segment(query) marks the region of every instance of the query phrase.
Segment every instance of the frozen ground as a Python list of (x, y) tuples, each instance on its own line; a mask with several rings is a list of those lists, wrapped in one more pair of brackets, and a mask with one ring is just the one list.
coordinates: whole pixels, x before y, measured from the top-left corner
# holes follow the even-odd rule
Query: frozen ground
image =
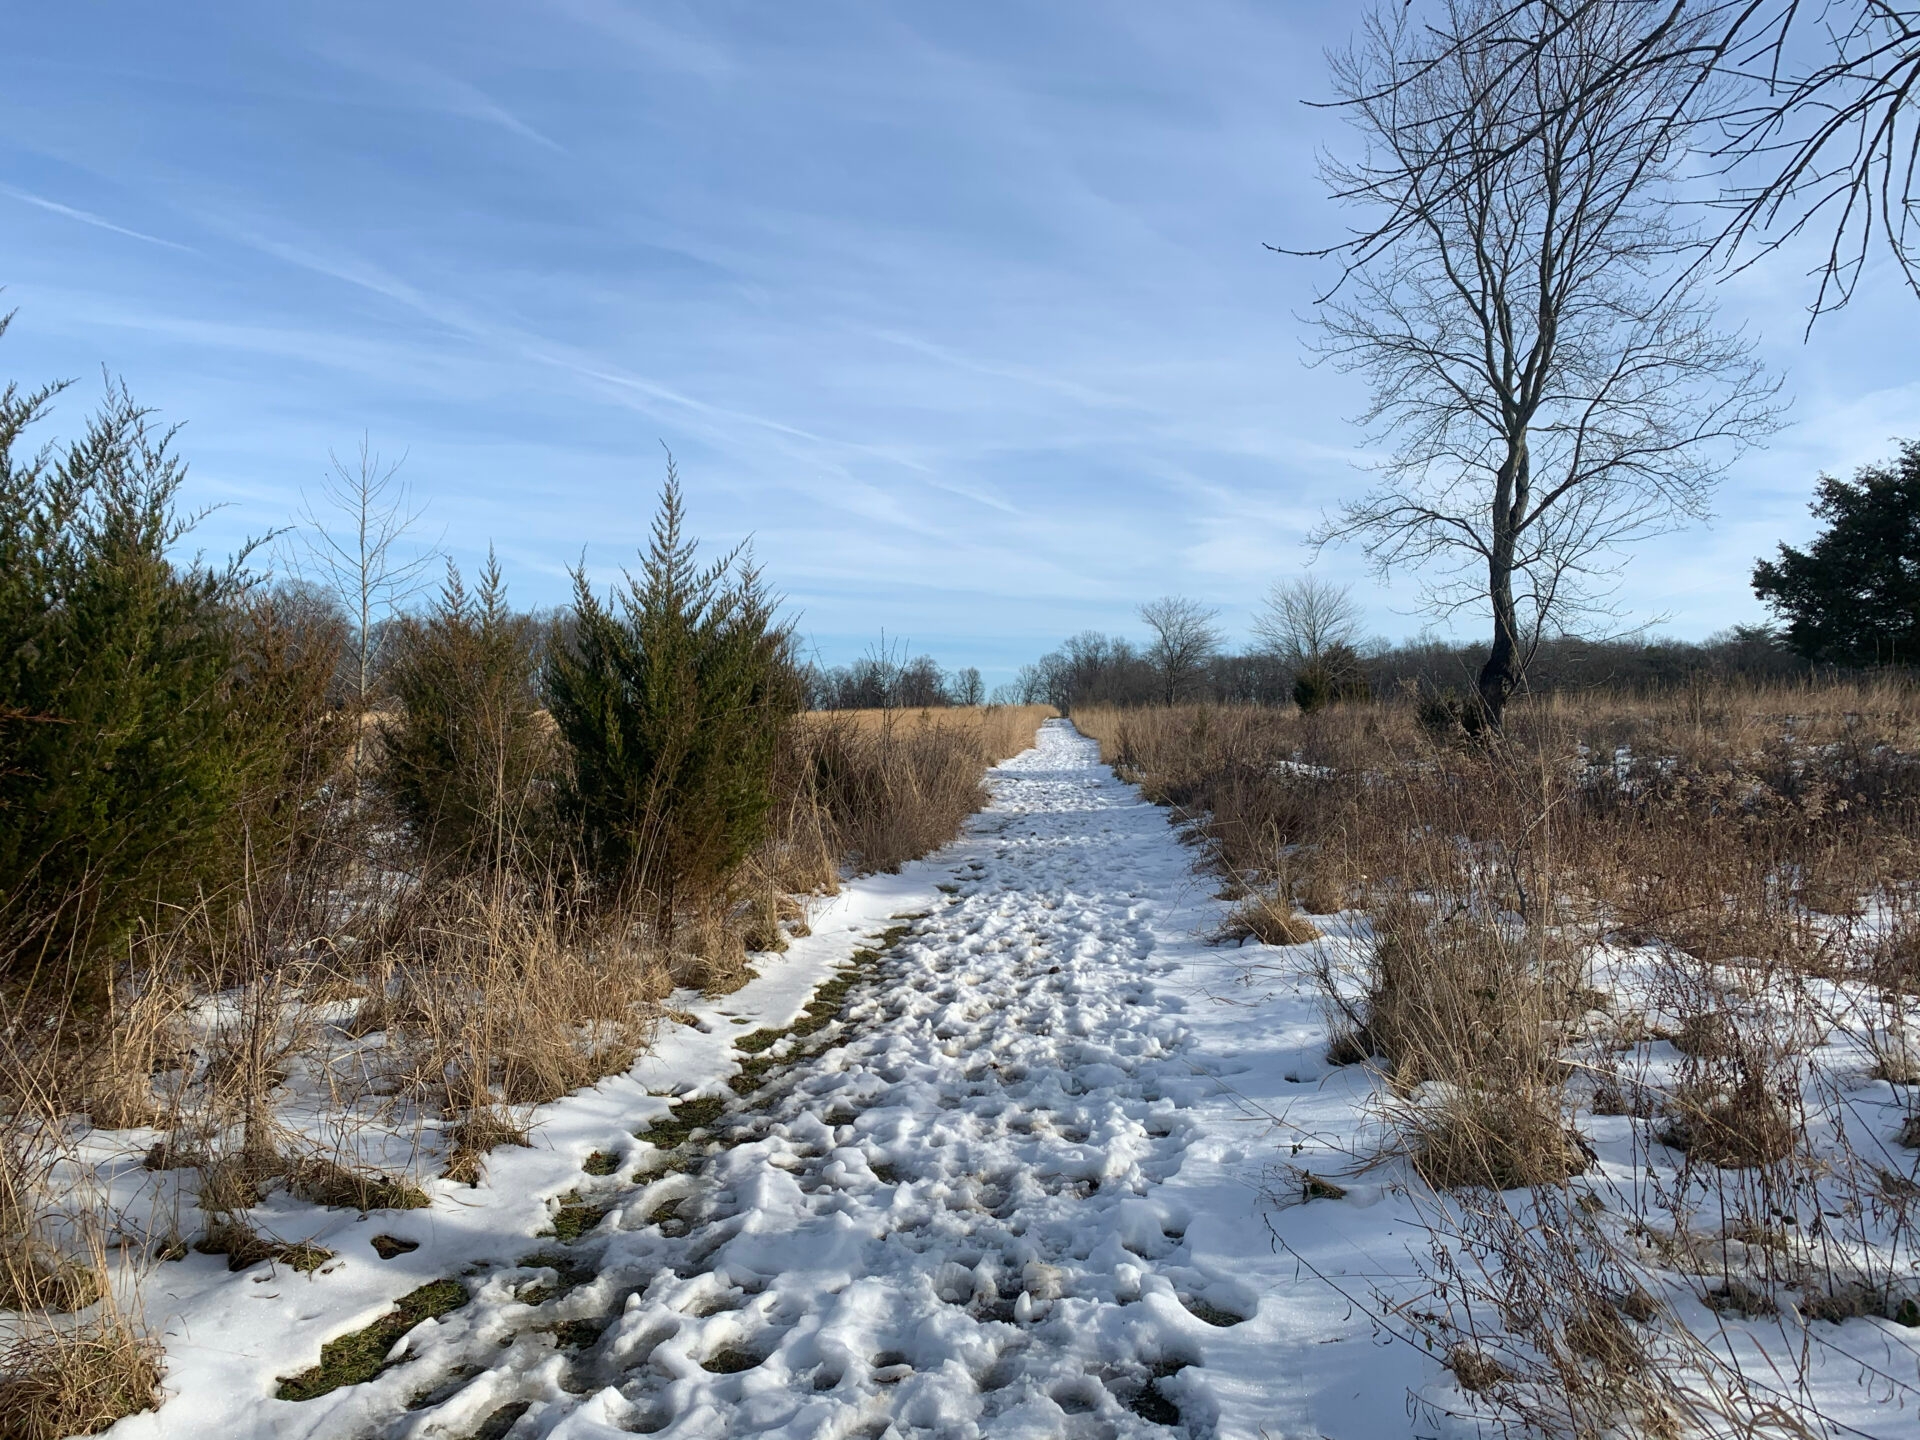
[[(1368, 1147), (1370, 1081), (1363, 1067), (1329, 1068), (1319, 1008), (1266, 951), (1205, 945), (1223, 910), (1165, 817), (1099, 765), (1095, 747), (1063, 723), (1048, 723), (1033, 749), (996, 770), (993, 802), (959, 842), (901, 876), (859, 881), (813, 918), (814, 932), (740, 993), (702, 1008), (699, 1028), (675, 1027), (635, 1070), (543, 1110), (533, 1149), (497, 1151), (480, 1188), (435, 1182), (431, 1209), (371, 1216), (297, 1206), (262, 1220), (281, 1239), (313, 1238), (340, 1257), (311, 1276), (264, 1265), (234, 1277), (212, 1256), (159, 1266), (142, 1299), (167, 1344), (169, 1403), (116, 1428), (118, 1440), (154, 1437), (598, 1437), (615, 1435), (849, 1437), (1400, 1437), (1477, 1433), (1447, 1370), (1370, 1314), (1384, 1297), (1417, 1295), (1430, 1241), (1389, 1165), (1354, 1171)], [(378, 1378), (304, 1401), (274, 1399), (279, 1379), (316, 1364), (323, 1342), (374, 1321), (397, 1295), (456, 1276), (467, 1302), (405, 1336)], [(1849, 1401), (1855, 1434), (1915, 1434), (1914, 1412), (1892, 1392)], [(1911, 1380), (1914, 1359), (1886, 1322), (1853, 1321), (1843, 1330)], [(788, 1034), (818, 984), (852, 974), (844, 999)], [(1342, 1172), (1345, 1197), (1301, 1203), (1299, 1171)], [(382, 1261), (369, 1242), (378, 1234), (418, 1246)]]

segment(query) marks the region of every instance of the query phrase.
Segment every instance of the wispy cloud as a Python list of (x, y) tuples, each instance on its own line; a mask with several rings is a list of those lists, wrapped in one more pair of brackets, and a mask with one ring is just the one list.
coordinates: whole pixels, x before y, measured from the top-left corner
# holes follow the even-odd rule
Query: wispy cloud
[(568, 152), (564, 146), (489, 95), (477, 84), (422, 61), (394, 55), (375, 55), (356, 49), (328, 46), (320, 52), (332, 62), (382, 84), (390, 101), (406, 107), (489, 124), (560, 155)]
[[(1270, 583), (1307, 563), (1300, 539), (1323, 512), (1368, 483), (1359, 377), (1300, 364), (1315, 275), (1260, 248), (1311, 239), (1339, 221), (1312, 179), (1312, 153), (1335, 121), (1294, 101), (1326, 93), (1322, 51), (1354, 23), (1347, 7), (1206, 0), (1171, 9), (1142, 0), (887, 7), (850, 0), (742, 8), (663, 0), (250, 7), (240, 0), (169, 9), (108, 0), (114, 25), (89, 24), (87, 7), (42, 5), (8, 42), (21, 57), (0, 97), (8, 301), (25, 307), (7, 350), (23, 373), (74, 374), (103, 359), (192, 429), (197, 498), (236, 499), (209, 527), (274, 525), (330, 444), (367, 426), (398, 450), (466, 562), (497, 536), (523, 601), (556, 602), (587, 538), (598, 570), (643, 543), (664, 438), (679, 457), (698, 529), (719, 544), (755, 531), (763, 560), (844, 659), (877, 630), (949, 638), (942, 661), (1005, 669), (1086, 625), (1133, 632), (1135, 601), (1168, 590), (1202, 597), (1238, 627)], [(1730, 319), (1785, 318), (1802, 409), (1794, 431), (1729, 479), (1721, 529), (1656, 541), (1631, 574), (1632, 597), (1693, 634), (1759, 615), (1745, 582), (1752, 556), (1804, 533), (1811, 477), (1888, 453), (1884, 436), (1920, 433), (1920, 345), (1909, 303), (1854, 307), (1800, 348), (1799, 290), (1748, 279), (1721, 292)], [(1408, 584), (1385, 596), (1350, 547), (1316, 563), (1360, 592), (1381, 631), (1404, 632)], [(142, 243), (79, 244), (76, 223)]]
[(86, 225), (149, 244), (185, 253), (199, 253), (190, 246), (115, 223), (94, 213), (7, 185), (0, 185), (0, 193), (20, 202)]

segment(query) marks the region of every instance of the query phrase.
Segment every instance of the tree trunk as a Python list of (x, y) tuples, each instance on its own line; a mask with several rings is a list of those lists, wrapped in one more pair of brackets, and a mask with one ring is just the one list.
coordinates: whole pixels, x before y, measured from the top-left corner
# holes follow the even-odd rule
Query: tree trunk
[(1518, 628), (1512, 581), (1519, 525), (1524, 517), (1530, 494), (1529, 455), (1524, 431), (1509, 445), (1509, 454), (1496, 479), (1488, 560), (1489, 599), (1493, 622), (1493, 635), (1489, 654), (1477, 677), (1478, 716), (1488, 729), (1496, 731), (1502, 727), (1505, 706), (1520, 678)]
[(1477, 687), (1480, 718), (1489, 729), (1498, 730), (1502, 727), (1504, 707), (1518, 680), (1518, 654), (1515, 640), (1516, 618), (1512, 594), (1511, 551), (1509, 547), (1504, 568), (1497, 559), (1490, 562), (1490, 596), (1494, 620), (1494, 633), (1489, 654), (1478, 675)]

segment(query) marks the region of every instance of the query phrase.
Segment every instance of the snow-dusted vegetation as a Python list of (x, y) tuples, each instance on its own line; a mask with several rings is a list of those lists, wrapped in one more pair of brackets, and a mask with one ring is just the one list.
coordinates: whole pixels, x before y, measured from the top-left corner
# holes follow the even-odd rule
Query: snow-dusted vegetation
[[(1288, 960), (1263, 952), (1245, 972), (1250, 994), (1316, 996), (1323, 1028), (1293, 1077), (1307, 1090), (1272, 1111), (1293, 1208), (1273, 1218), (1274, 1240), (1371, 1317), (1380, 1334), (1450, 1370), (1452, 1385), (1408, 1385), (1437, 1428), (1503, 1425), (1547, 1433), (1898, 1434), (1911, 1424), (1920, 1331), (1920, 1255), (1915, 1254), (1915, 923), (1912, 859), (1920, 784), (1911, 692), (1882, 687), (1701, 687), (1668, 696), (1544, 699), (1517, 709), (1499, 740), (1472, 739), (1444, 706), (1339, 706), (1306, 717), (1199, 709), (1081, 713), (1112, 759), (1182, 817), (1237, 908), (1229, 935), (1285, 929)], [(1329, 1255), (1320, 1209), (1391, 1198), (1396, 1259)]]

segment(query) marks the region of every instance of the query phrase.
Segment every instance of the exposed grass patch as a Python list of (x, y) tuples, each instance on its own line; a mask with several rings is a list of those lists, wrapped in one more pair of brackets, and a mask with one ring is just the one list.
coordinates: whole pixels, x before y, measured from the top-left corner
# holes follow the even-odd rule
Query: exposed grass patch
[(372, 1380), (385, 1368), (386, 1358), (399, 1339), (425, 1320), (441, 1316), (468, 1304), (467, 1288), (457, 1279), (448, 1278), (425, 1285), (400, 1298), (393, 1309), (364, 1328), (323, 1344), (320, 1363), (307, 1371), (281, 1380), (276, 1397), (294, 1402), (315, 1399), (342, 1387)]
[(561, 1199), (554, 1213), (551, 1233), (561, 1244), (572, 1245), (598, 1224), (611, 1207), (603, 1205), (595, 1205), (573, 1193)]
[(1180, 1299), (1182, 1305), (1193, 1315), (1207, 1324), (1219, 1328), (1228, 1328), (1243, 1323), (1247, 1317), (1221, 1308), (1199, 1297), (1182, 1295)]
[(611, 1322), (610, 1318), (600, 1317), (562, 1321), (535, 1327), (537, 1333), (548, 1333), (554, 1335), (557, 1347), (565, 1350), (584, 1351), (596, 1344)]
[(1123, 1402), (1129, 1411), (1152, 1424), (1169, 1427), (1179, 1424), (1181, 1417), (1179, 1409), (1159, 1390), (1159, 1382), (1186, 1367), (1177, 1363), (1162, 1363), (1154, 1366), (1145, 1384)]
[(254, 1227), (233, 1216), (220, 1216), (210, 1222), (204, 1236), (193, 1248), (204, 1254), (226, 1256), (229, 1271), (237, 1272), (263, 1262), (284, 1264), (301, 1273), (312, 1273), (334, 1257), (333, 1252), (308, 1242), (283, 1243), (261, 1235)]
[(1250, 938), (1266, 945), (1285, 946), (1304, 944), (1319, 938), (1322, 932), (1279, 894), (1259, 894), (1245, 899), (1230, 914), (1218, 933), (1221, 942), (1238, 943)]
[(472, 1108), (464, 1118), (445, 1132), (450, 1148), (442, 1178), (475, 1187), (484, 1173), (486, 1154), (500, 1145), (529, 1146), (528, 1131), (498, 1107), (489, 1105)]
[(817, 987), (798, 1020), (786, 1027), (757, 1029), (735, 1042), (735, 1048), (748, 1055), (728, 1084), (735, 1093), (744, 1096), (757, 1089), (774, 1069), (809, 1057), (817, 1052), (796, 1050), (777, 1059), (768, 1052), (785, 1040), (810, 1038), (840, 1018), (850, 991), (865, 978), (881, 958), (883, 951), (911, 931), (910, 923), (887, 928), (878, 939), (882, 949), (863, 947), (855, 951), (850, 962)]
[(742, 1347), (726, 1347), (700, 1361), (703, 1369), (716, 1374), (736, 1374), (755, 1368), (764, 1362), (764, 1357)]
[(531, 1408), (531, 1401), (515, 1401), (499, 1407), (490, 1413), (472, 1434), (471, 1440), (503, 1440), (522, 1416)]
[(382, 1209), (418, 1209), (430, 1206), (430, 1199), (420, 1187), (402, 1178), (343, 1166), (322, 1157), (311, 1157), (294, 1162), (289, 1168), (287, 1178), (288, 1190), (302, 1200), (332, 1208), (351, 1208), (366, 1212)]
[(620, 1168), (621, 1157), (614, 1153), (595, 1150), (583, 1163), (583, 1171), (590, 1176), (601, 1177), (613, 1175)]
[(636, 1136), (663, 1150), (672, 1149), (684, 1144), (695, 1131), (711, 1127), (725, 1111), (727, 1103), (722, 1096), (705, 1096), (690, 1099), (671, 1106), (668, 1116), (655, 1118), (646, 1129), (636, 1132)]

